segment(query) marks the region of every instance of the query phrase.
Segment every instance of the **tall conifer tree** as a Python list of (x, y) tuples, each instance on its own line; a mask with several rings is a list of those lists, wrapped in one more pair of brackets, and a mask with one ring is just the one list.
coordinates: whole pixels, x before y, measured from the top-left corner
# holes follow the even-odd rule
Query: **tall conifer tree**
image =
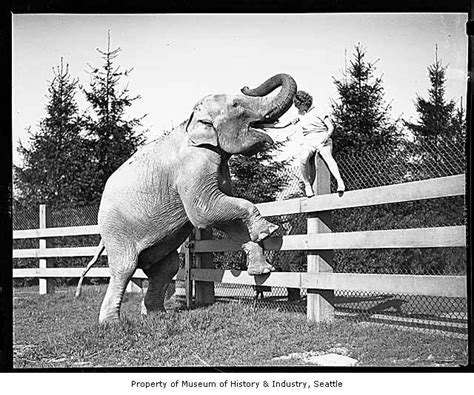
[[(461, 105), (457, 109), (455, 101), (446, 99), (446, 86), (447, 80), (446, 76), (447, 66), (444, 66), (438, 56), (436, 47), (434, 63), (427, 67), (430, 83), (427, 98), (417, 95), (415, 102), (415, 108), (418, 115), (418, 123), (405, 122), (406, 127), (411, 131), (413, 138), (413, 149), (420, 153), (413, 166), (416, 173), (424, 173), (430, 169), (437, 169), (441, 172), (448, 168), (454, 174), (465, 172), (465, 158), (456, 158), (456, 154), (463, 153), (466, 136), (466, 125), (465, 112)], [(425, 177), (433, 177), (447, 175), (452, 175), (441, 173), (437, 174), (427, 173)]]
[(68, 65), (64, 65), (62, 57), (60, 65), (53, 69), (53, 78), (48, 89), (46, 111), (46, 117), (41, 120), (37, 131), (30, 130), (30, 148), (20, 143), (18, 150), (23, 159), (23, 166), (14, 166), (14, 179), (18, 194), (15, 199), (26, 205), (34, 205), (42, 203), (55, 204), (61, 204), (73, 202), (82, 202), (88, 198), (85, 188), (88, 181), (87, 171), (90, 163), (88, 148), (86, 142), (80, 135), (81, 123), (75, 96), (77, 91), (78, 80), (71, 77)]
[(421, 143), (427, 142), (439, 145), (443, 143), (454, 142), (464, 143), (465, 133), (465, 113), (461, 106), (457, 109), (454, 100), (446, 100), (446, 84), (447, 80), (446, 76), (447, 66), (443, 66), (441, 61), (438, 57), (436, 47), (435, 59), (434, 63), (428, 67), (428, 74), (431, 85), (428, 91), (427, 99), (417, 95), (415, 102), (415, 107), (419, 117), (418, 123), (405, 122), (406, 126), (410, 129), (416, 142)]
[(390, 119), (391, 106), (384, 103), (384, 90), (381, 77), (375, 77), (376, 62), (371, 63), (366, 60), (366, 49), (359, 44), (355, 48), (349, 67), (344, 70), (343, 78), (334, 80), (339, 96), (338, 100), (332, 102), (332, 106), (335, 129), (333, 137), (336, 142), (335, 149), (336, 156), (340, 156), (367, 148), (379, 149), (383, 147), (395, 146), (398, 140), (400, 129), (397, 122)]
[(128, 118), (125, 113), (140, 96), (130, 96), (128, 86), (121, 87), (121, 81), (129, 75), (132, 69), (121, 71), (120, 66), (116, 67), (114, 63), (121, 49), (110, 50), (110, 31), (108, 35), (107, 51), (97, 49), (103, 60), (103, 64), (100, 68), (89, 65), (91, 78), (90, 90), (84, 89), (87, 101), (91, 104), (91, 112), (85, 116), (84, 124), (87, 131), (88, 138), (94, 142), (94, 159), (96, 168), (95, 185), (99, 197), (107, 179), (114, 171), (134, 153), (139, 145), (143, 143), (143, 132), (139, 131), (143, 117), (135, 118)]

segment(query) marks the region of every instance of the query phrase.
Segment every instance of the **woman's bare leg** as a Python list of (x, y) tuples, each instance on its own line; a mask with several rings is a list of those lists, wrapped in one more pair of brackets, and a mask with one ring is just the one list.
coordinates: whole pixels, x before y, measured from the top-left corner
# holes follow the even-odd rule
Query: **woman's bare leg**
[(337, 192), (344, 192), (345, 186), (341, 176), (339, 170), (338, 166), (332, 155), (332, 142), (327, 144), (320, 148), (319, 153), (326, 163), (331, 173), (337, 181)]
[(305, 192), (307, 197), (310, 197), (314, 195), (311, 183), (311, 164), (310, 162), (315, 152), (308, 148), (302, 148), (302, 149), (299, 155), (300, 169), (302, 177), (305, 187)]

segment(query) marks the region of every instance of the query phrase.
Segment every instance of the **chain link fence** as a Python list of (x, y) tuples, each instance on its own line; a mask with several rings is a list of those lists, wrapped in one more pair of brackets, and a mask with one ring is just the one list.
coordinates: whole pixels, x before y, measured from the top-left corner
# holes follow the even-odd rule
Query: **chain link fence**
[[(347, 190), (353, 190), (454, 175), (465, 173), (466, 161), (465, 147), (458, 143), (440, 145), (434, 142), (421, 145), (407, 143), (394, 150), (363, 151), (344, 157), (336, 157)], [(335, 316), (360, 321), (380, 322), (451, 335), (467, 336), (467, 302), (465, 298), (434, 297), (335, 290)], [(467, 219), (464, 195), (430, 200), (337, 210), (332, 213), (332, 232), (344, 232), (374, 230), (466, 225)], [(436, 275), (465, 275), (467, 263), (465, 248), (426, 248), (422, 249), (353, 250), (334, 250), (333, 272)], [(306, 313), (306, 290), (278, 287), (240, 285), (215, 283), (216, 301), (250, 303), (257, 307), (270, 308), (293, 312)], [(83, 207), (51, 207), (48, 227), (93, 225), (97, 223), (98, 206)], [(306, 251), (266, 251), (267, 258), (278, 271), (306, 271)], [(269, 218), (280, 226), (278, 235), (306, 234), (306, 214), (297, 214)], [(281, 200), (304, 195), (299, 170), (295, 166), (284, 169), (285, 188), (275, 199)], [(246, 264), (243, 252), (213, 253), (215, 268), (245, 270)], [(14, 207), (13, 229), (39, 228), (38, 208), (22, 210)], [(48, 247), (68, 247), (97, 245), (99, 236), (83, 236), (48, 239)], [(89, 258), (55, 258), (54, 265), (58, 267), (85, 267)], [(14, 248), (38, 248), (38, 240), (14, 240)], [(38, 267), (37, 259), (16, 259), (13, 267)], [(14, 279), (15, 286), (37, 284), (37, 279)], [(247, 198), (258, 197), (258, 191), (249, 188)], [(212, 237), (218, 239), (227, 237), (215, 229)], [(176, 288), (176, 295), (184, 295), (179, 281)], [(90, 279), (89, 283), (103, 283), (105, 279)], [(97, 266), (106, 265), (106, 258), (102, 258)], [(332, 179), (331, 191), (335, 193), (336, 185)], [(56, 280), (72, 284), (77, 280)]]

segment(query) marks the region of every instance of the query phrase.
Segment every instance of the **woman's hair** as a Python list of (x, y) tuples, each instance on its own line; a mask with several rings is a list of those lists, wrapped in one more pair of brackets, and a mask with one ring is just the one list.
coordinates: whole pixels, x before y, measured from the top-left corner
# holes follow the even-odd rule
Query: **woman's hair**
[(311, 95), (304, 91), (300, 90), (298, 91), (297, 91), (293, 99), (293, 102), (295, 106), (299, 109), (303, 107), (308, 109), (311, 107), (312, 103), (313, 100)]

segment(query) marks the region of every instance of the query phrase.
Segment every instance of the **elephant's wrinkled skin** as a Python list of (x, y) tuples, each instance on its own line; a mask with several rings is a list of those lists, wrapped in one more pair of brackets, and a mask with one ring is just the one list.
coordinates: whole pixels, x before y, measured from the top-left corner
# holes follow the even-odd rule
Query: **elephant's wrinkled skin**
[[(142, 308), (144, 314), (154, 310), (163, 310), (164, 297), (167, 286), (178, 270), (178, 256), (177, 249), (191, 232), (193, 227), (204, 228), (211, 226), (224, 230), (231, 238), (241, 243), (247, 255), (249, 273), (254, 275), (267, 273), (274, 268), (265, 261), (262, 249), (258, 243), (276, 230), (277, 226), (265, 220), (254, 205), (246, 200), (230, 196), (231, 190), (230, 178), (227, 160), (234, 153), (252, 154), (273, 141), (258, 127), (258, 123), (275, 120), (290, 107), (297, 86), (290, 76), (282, 74), (273, 77), (254, 90), (243, 88), (244, 95), (209, 95), (196, 104), (189, 119), (177, 127), (167, 136), (144, 146), (120, 167), (107, 181), (100, 205), (98, 222), (103, 244), (107, 252), (111, 276), (109, 285), (101, 307), (99, 322), (118, 320), (122, 298), (127, 284), (137, 267), (143, 269), (149, 279), (149, 287)], [(275, 98), (263, 97), (280, 85), (282, 89)]]

